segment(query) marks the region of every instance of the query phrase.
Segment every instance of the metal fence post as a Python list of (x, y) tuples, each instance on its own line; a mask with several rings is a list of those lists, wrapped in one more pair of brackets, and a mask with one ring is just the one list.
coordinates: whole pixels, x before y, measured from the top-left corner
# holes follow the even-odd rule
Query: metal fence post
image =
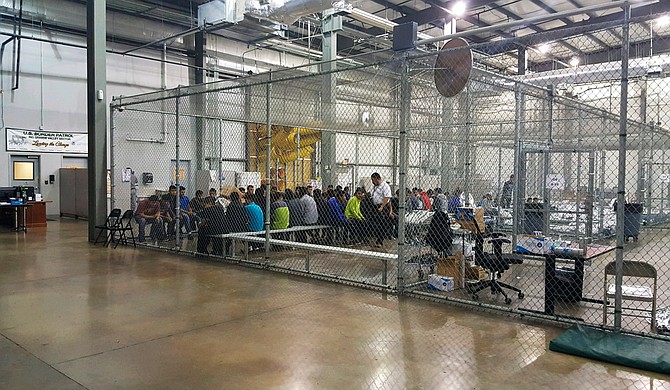
[[(111, 172), (110, 177), (111, 201), (110, 206), (110, 210), (114, 210), (116, 204), (115, 200), (116, 196), (115, 185), (115, 170), (114, 147), (114, 115), (115, 111), (110, 102), (110, 121), (109, 119), (110, 127), (110, 136), (109, 141), (111, 145), (110, 148), (110, 168)], [(133, 212), (135, 211), (133, 208)]]
[(408, 166), (408, 148), (407, 131), (410, 124), (411, 104), (411, 86), (409, 82), (409, 70), (407, 58), (407, 53), (402, 60), (401, 72), (400, 99), (399, 148), (399, 206), (397, 211), (398, 215), (398, 262), (397, 289), (400, 296), (403, 292), (404, 284), (404, 264), (406, 255), (405, 252), (405, 222), (406, 224), (405, 207), (406, 196), (405, 192), (407, 177), (406, 177)]
[(270, 231), (271, 187), (270, 173), (271, 169), (271, 120), (271, 103), (272, 81), (272, 73), (270, 70), (268, 81), (266, 85), (266, 164), (266, 186), (265, 200), (266, 204), (265, 223), (265, 266), (269, 266), (270, 250)]
[(177, 192), (175, 200), (175, 245), (178, 249), (180, 246), (180, 234), (181, 230), (180, 223), (180, 209), (179, 188), (180, 184), (179, 177), (180, 141), (180, 134), (179, 130), (180, 120), (180, 100), (181, 88), (177, 86), (177, 93), (175, 105), (176, 116), (175, 119), (175, 156), (176, 160), (175, 171), (175, 185), (177, 188)]
[(614, 325), (615, 330), (620, 331), (621, 327), (622, 302), (623, 260), (624, 231), (626, 170), (626, 150), (628, 95), (628, 73), (630, 28), (629, 23), (631, 12), (631, 5), (626, 5), (624, 9), (623, 32), (622, 30), (623, 39), (621, 51), (621, 89), (619, 127), (618, 193), (617, 197), (616, 240), (615, 312)]
[(515, 90), (515, 138), (514, 143), (515, 147), (514, 152), (514, 177), (515, 179), (512, 205), (513, 209), (513, 225), (512, 229), (513, 239), (512, 245), (515, 247), (517, 243), (517, 236), (520, 230), (519, 227), (523, 217), (521, 213), (523, 213), (523, 202), (521, 199), (521, 193), (520, 189), (521, 185), (520, 180), (521, 179), (520, 175), (521, 171), (520, 167), (521, 155), (522, 151), (521, 146), (522, 112), (522, 102), (523, 96), (519, 83), (515, 83), (514, 92)]
[(553, 145), (554, 106), (555, 89), (552, 84), (548, 89), (548, 118), (546, 148), (543, 158), (543, 177), (546, 183), (542, 183), (543, 191), (543, 199), (544, 217), (543, 230), (546, 236), (550, 234), (550, 215), (551, 193), (552, 189), (548, 187), (546, 181), (551, 169), (551, 149)]

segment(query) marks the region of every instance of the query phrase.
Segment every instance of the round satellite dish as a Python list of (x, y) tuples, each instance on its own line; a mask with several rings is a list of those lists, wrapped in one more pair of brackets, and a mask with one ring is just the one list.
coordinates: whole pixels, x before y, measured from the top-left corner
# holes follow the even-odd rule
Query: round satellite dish
[(441, 95), (448, 97), (454, 97), (464, 89), (471, 75), (473, 58), (471, 50), (465, 40), (461, 38), (456, 38), (450, 40), (444, 44), (436, 60), (434, 70), (434, 79), (436, 87)]

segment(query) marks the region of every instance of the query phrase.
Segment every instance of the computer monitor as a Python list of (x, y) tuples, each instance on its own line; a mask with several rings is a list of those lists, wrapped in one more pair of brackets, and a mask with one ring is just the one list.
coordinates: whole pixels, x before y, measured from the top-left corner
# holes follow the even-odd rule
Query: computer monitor
[(19, 191), (19, 187), (0, 187), (0, 202), (9, 202), (10, 198), (21, 198), (27, 201), (35, 201), (35, 191), (34, 187), (30, 186), (28, 187), (20, 187), (22, 191)]
[(0, 187), (0, 202), (9, 202), (10, 198), (14, 198), (15, 196), (15, 187)]

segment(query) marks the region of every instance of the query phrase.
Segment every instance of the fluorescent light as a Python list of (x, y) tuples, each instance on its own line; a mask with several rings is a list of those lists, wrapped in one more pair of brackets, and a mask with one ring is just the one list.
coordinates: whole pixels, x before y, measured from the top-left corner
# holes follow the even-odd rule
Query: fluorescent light
[(569, 62), (570, 66), (575, 67), (577, 67), (580, 63), (580, 59), (577, 57), (573, 57)]
[(389, 20), (367, 12), (357, 8), (353, 8), (349, 14), (349, 16), (364, 23), (377, 27), (384, 29), (386, 31), (392, 31), (393, 27), (398, 24)]
[(670, 16), (668, 15), (663, 15), (655, 20), (654, 22), (657, 26), (662, 27), (668, 26), (670, 23)]
[(538, 51), (543, 54), (547, 54), (550, 50), (551, 48), (550, 44), (546, 43), (544, 43), (538, 47)]
[(451, 9), (451, 13), (455, 16), (460, 17), (464, 15), (466, 11), (466, 3), (463, 1), (457, 1)]
[[(348, 16), (354, 19), (373, 26), (383, 29), (388, 32), (393, 31), (393, 28), (399, 24), (389, 20), (370, 13), (362, 10), (358, 8), (354, 8), (348, 12)], [(420, 39), (429, 39), (433, 38), (432, 36), (418, 31), (417, 36)]]

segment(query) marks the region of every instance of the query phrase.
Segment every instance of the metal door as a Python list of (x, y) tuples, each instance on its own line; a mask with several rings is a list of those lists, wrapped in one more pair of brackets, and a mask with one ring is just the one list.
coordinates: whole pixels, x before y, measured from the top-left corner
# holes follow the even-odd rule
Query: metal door
[(11, 155), (11, 163), (10, 182), (11, 186), (27, 186), (34, 187), (36, 193), (39, 193), (40, 185), (40, 156)]

